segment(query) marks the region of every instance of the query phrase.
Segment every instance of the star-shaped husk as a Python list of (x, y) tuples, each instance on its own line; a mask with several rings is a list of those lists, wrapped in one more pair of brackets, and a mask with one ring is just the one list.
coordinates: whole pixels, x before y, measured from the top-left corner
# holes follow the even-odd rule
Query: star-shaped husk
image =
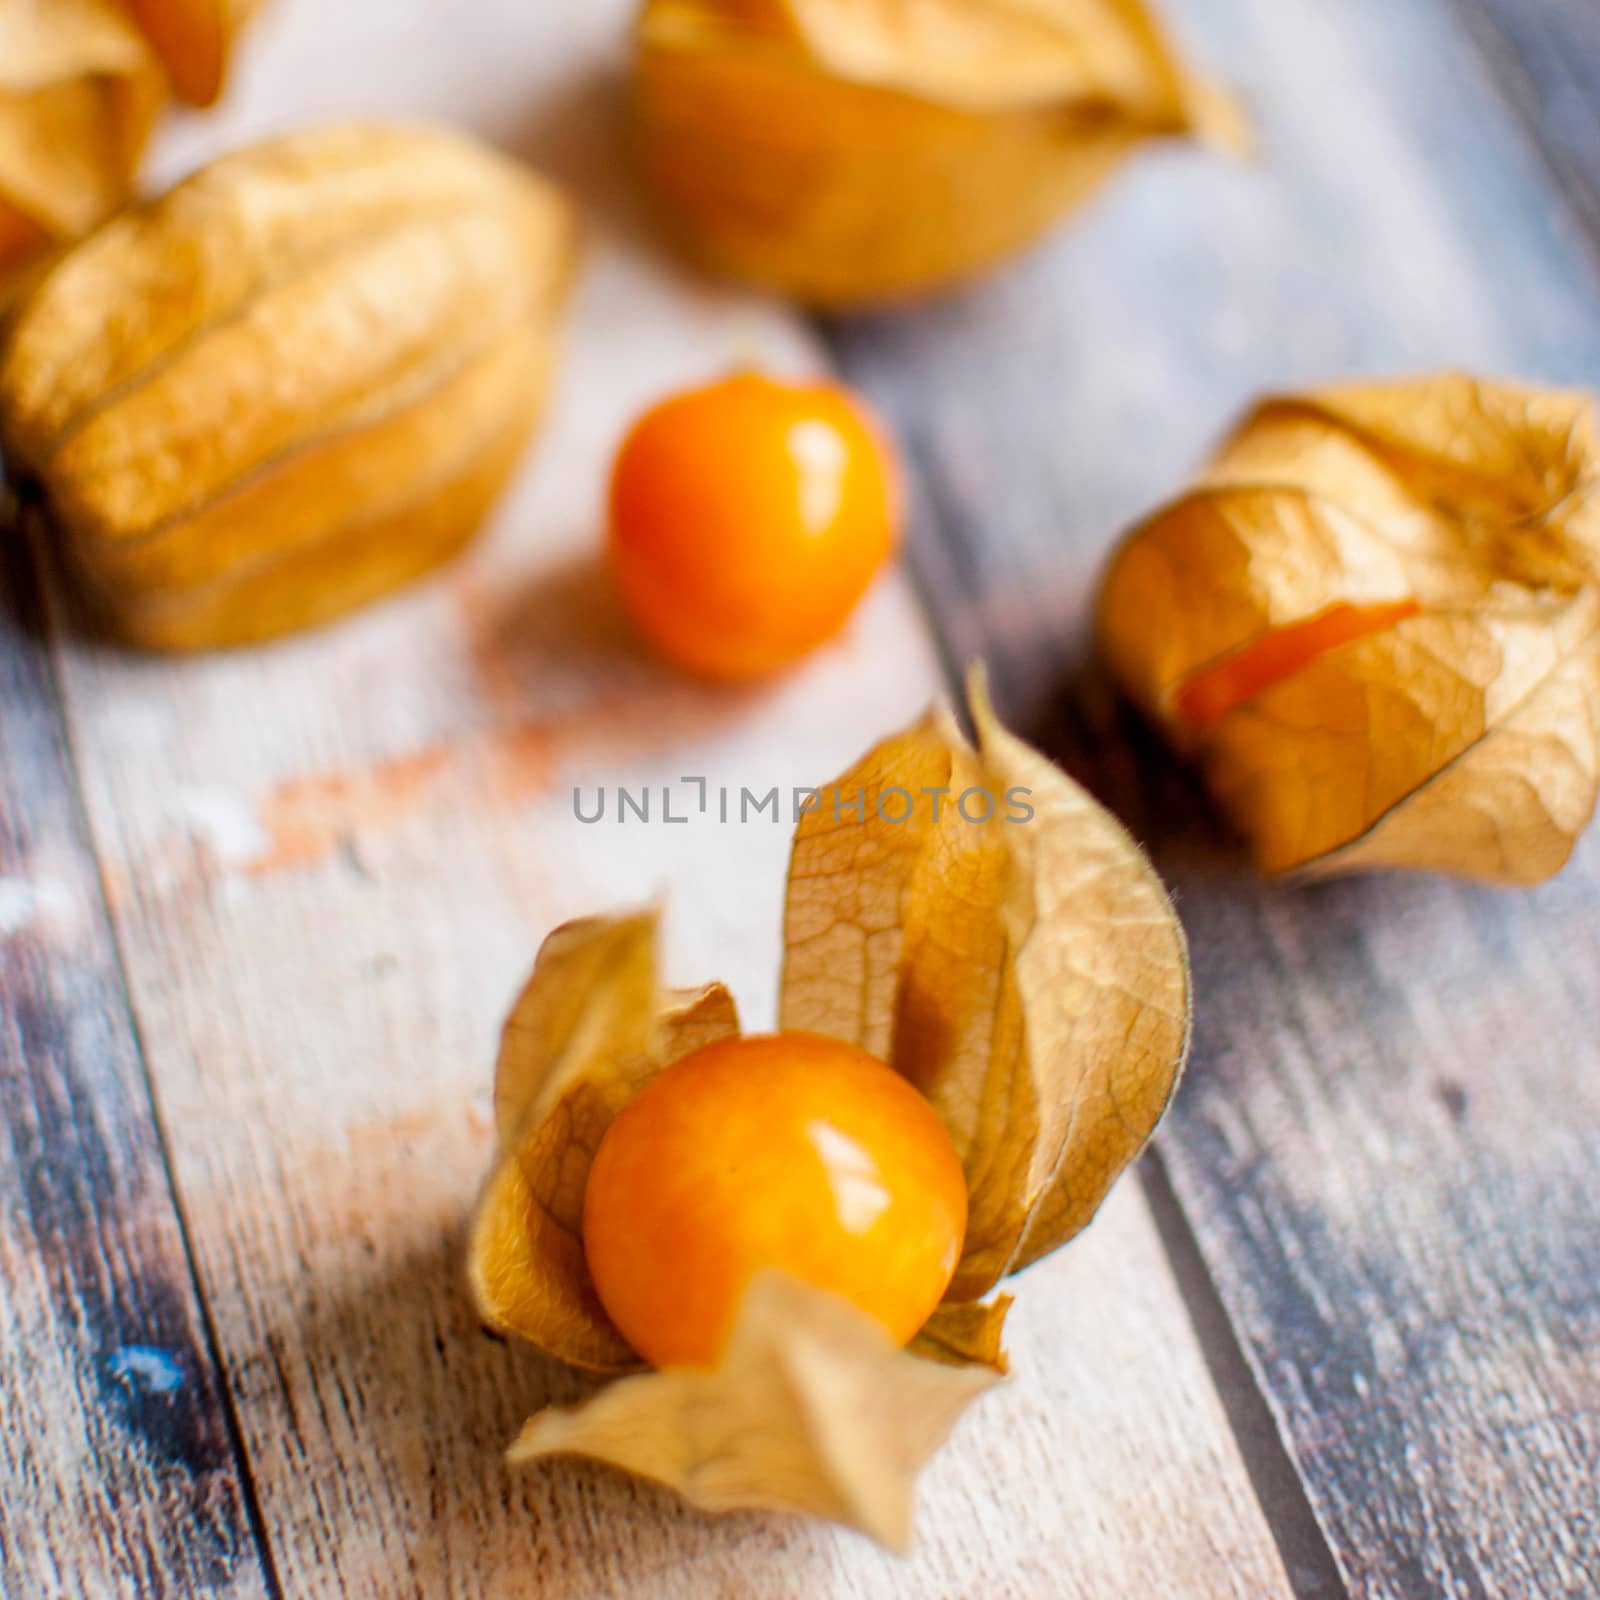
[(689, 252), (713, 271), (760, 282), (813, 302), (840, 306), (924, 291), (980, 270), (1022, 245), (1083, 201), (1141, 144), (1152, 139), (1198, 137), (1235, 150), (1244, 143), (1243, 122), (1229, 101), (1186, 71), (1141, 0), (745, 0), (644, 0), (636, 32), (635, 104), (640, 168), (665, 221)]
[[(1180, 1077), (1189, 1037), (1188, 967), (1182, 931), (1158, 880), (1122, 828), (1061, 772), (998, 725), (978, 679), (974, 685), (975, 749), (941, 710), (886, 740), (832, 784), (800, 818), (790, 867), (781, 1025), (840, 1036), (884, 1057), (930, 1098), (961, 1153), (972, 1199), (966, 1248), (945, 1301), (908, 1349), (897, 1349), (875, 1323), (837, 1298), (773, 1272), (751, 1286), (724, 1359), (714, 1370), (636, 1372), (581, 1405), (535, 1415), (512, 1450), (514, 1460), (575, 1451), (660, 1479), (703, 1508), (761, 1507), (831, 1516), (897, 1547), (908, 1541), (916, 1475), (968, 1403), (1006, 1371), (1000, 1331), (1011, 1299), (994, 1286), (1077, 1233), (1150, 1136)], [(506, 1025), (496, 1079), (497, 1156), (470, 1233), (468, 1278), (485, 1321), (581, 1368), (619, 1374), (642, 1365), (604, 1313), (587, 1273), (581, 1235), (582, 1197), (596, 1146), (613, 1117), (648, 1080), (686, 1052), (739, 1029), (726, 989), (663, 990), (656, 971), (657, 916), (649, 911), (571, 923), (550, 934)]]
[(1320, 876), (1377, 867), (1442, 870), (1502, 883), (1536, 883), (1560, 869), (1593, 812), (1600, 770), (1600, 441), (1589, 396), (1449, 374), (1411, 381), (1338, 387), (1259, 403), (1188, 492), (1129, 533), (1108, 568), (1098, 615), (1104, 652), (1126, 690), (1180, 750), (1198, 760), (1217, 802), (1249, 840), (1262, 871)]

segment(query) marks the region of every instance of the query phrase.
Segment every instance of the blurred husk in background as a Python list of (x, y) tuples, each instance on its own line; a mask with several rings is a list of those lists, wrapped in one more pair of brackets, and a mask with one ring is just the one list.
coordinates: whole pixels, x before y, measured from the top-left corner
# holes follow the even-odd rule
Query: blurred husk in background
[(313, 127), (223, 156), (150, 205), (132, 207), (62, 254), (42, 283), (15, 308), (0, 354), (0, 449), (47, 499), (53, 541), (98, 621), (120, 639), (152, 649), (193, 650), (249, 643), (329, 620), (431, 569), (466, 543), (514, 470), (543, 406), (575, 251), (575, 222), (565, 197), (526, 168), (447, 128), (360, 122)]
[(1119, 682), (1174, 746), (1199, 764), (1218, 804), (1248, 841), (1263, 872), (1319, 877), (1380, 868), (1444, 871), (1502, 884), (1538, 884), (1565, 865), (1600, 793), (1600, 509), (1592, 492), (1600, 467), (1600, 431), (1590, 395), (1445, 371), (1411, 380), (1348, 383), (1259, 401), (1188, 490), (1136, 526), (1111, 558), (1099, 603), (1100, 643)]
[(239, 29), (259, 10), (263, 0), (123, 0), (160, 62), (175, 97), (191, 105), (204, 108), (214, 103), (224, 88)]
[(980, 272), (1029, 242), (1088, 198), (1140, 144), (1150, 140), (1195, 138), (1237, 152), (1248, 144), (1244, 121), (1228, 97), (1187, 73), (1142, 0), (933, 0), (910, 6), (882, 0), (645, 0), (636, 28), (633, 94), (638, 166), (665, 225), (690, 258), (714, 273), (758, 283), (820, 306), (841, 307), (917, 295)]
[(143, 151), (169, 94), (195, 105), (210, 105), (222, 89), (237, 29), (256, 6), (250, 0), (129, 0), (125, 7), (109, 0), (0, 0), (0, 306), (17, 294), (54, 247), (84, 234), (130, 197)]
[(166, 92), (163, 76), (146, 43), (123, 12), (99, 0), (0, 0), (0, 299), (17, 284), (25, 266), (55, 244), (85, 232), (124, 201)]

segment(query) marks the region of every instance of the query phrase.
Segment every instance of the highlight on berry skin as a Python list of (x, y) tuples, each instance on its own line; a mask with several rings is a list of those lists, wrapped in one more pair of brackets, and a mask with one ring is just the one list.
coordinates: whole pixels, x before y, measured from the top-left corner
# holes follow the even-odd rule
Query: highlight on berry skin
[(761, 678), (790, 667), (840, 631), (896, 548), (900, 521), (899, 471), (892, 445), (858, 396), (836, 382), (785, 382), (753, 372), (742, 372), (661, 400), (638, 419), (619, 448), (610, 478), (609, 558), (618, 593), (639, 631), (661, 656), (692, 675), (726, 681)]

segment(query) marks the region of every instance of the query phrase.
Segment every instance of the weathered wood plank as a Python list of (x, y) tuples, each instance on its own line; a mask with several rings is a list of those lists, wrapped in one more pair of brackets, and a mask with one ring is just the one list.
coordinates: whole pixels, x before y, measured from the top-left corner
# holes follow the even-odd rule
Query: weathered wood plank
[(1471, 36), (1483, 51), (1497, 85), (1535, 143), (1595, 250), (1600, 253), (1600, 9), (1582, 0), (1454, 0)]
[(562, 917), (667, 892), (674, 976), (729, 978), (749, 1022), (771, 1025), (788, 827), (697, 814), (685, 826), (584, 825), (573, 817), (571, 786), (677, 784), (681, 811), (691, 777), (764, 791), (823, 779), (923, 704), (938, 679), (930, 644), (902, 581), (884, 584), (843, 641), (790, 681), (765, 690), (721, 694), (676, 680), (639, 654), (616, 612), (594, 554), (604, 468), (626, 419), (657, 392), (758, 354), (777, 368), (814, 365), (820, 353), (794, 318), (687, 282), (657, 255), (628, 206), (614, 107), (595, 77), (618, 53), (626, 6), (546, 8), (486, 3), (448, 17), (426, 0), (323, 6), (304, 0), (271, 11), (223, 119), (179, 130), (166, 167), (295, 117), (359, 109), (452, 114), (526, 151), (577, 186), (591, 211), (591, 249), (560, 396), (541, 448), (486, 542), (443, 578), (335, 630), (264, 651), (190, 662), (132, 660), (68, 639), (61, 658), (85, 793), (205, 1283), (285, 1592), (300, 1597), (627, 1595), (633, 1600), (943, 1593), (1063, 1600), (1232, 1596), (1286, 1600), (1290, 1590), (1140, 1193), (1126, 1190), (1084, 1244), (1029, 1278), (1015, 1324), (1016, 1381), (969, 1421), (928, 1478), (918, 1555), (909, 1566), (832, 1529), (772, 1518), (699, 1519), (644, 1485), (567, 1461), (509, 1475), (499, 1454), (531, 1407), (578, 1392), (577, 1378), (477, 1332), (460, 1285), (459, 1233), (491, 1146), (487, 1092), (498, 1023), (544, 932)]
[(1245, 87), (1263, 122), (1263, 164), (1231, 171), (1185, 157), (1145, 165), (1076, 230), (988, 286), (906, 318), (861, 319), (832, 328), (833, 348), (910, 440), (921, 479), (916, 563), (953, 657), (981, 650), (993, 658), (1001, 701), (1131, 820), (1177, 887), (1194, 948), (1199, 1011), (1196, 1062), (1159, 1149), (1352, 1592), (1361, 1596), (1579, 1596), (1599, 1587), (1595, 1485), (1600, 1447), (1600, 1243), (1592, 1198), (1600, 1189), (1599, 836), (1548, 889), (1511, 897), (1437, 881), (1362, 881), (1298, 893), (1254, 883), (1186, 778), (1122, 709), (1088, 657), (1087, 623), (1097, 569), (1116, 530), (1172, 489), (1253, 391), (1348, 373), (1466, 364), (1576, 382), (1600, 375), (1600, 295), (1575, 234), (1444, 5), (1361, 0), (1332, 9), (1304, 0), (1190, 0), (1186, 30)]
[(20, 1600), (81, 1600), (85, 1596), (263, 1596), (272, 1592), (251, 1527), (242, 1478), (156, 1129), (92, 853), (89, 849), (45, 645), (40, 592), (29, 549), (18, 528), (7, 525), (0, 542), (0, 1172), (0, 1594)]

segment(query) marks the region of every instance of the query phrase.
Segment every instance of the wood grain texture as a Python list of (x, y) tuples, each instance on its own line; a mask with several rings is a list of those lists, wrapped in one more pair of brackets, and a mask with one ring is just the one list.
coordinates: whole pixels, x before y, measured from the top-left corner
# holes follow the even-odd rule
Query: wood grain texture
[(1462, 364), (1574, 383), (1600, 376), (1600, 293), (1576, 232), (1446, 4), (1365, 0), (1330, 8), (1295, 0), (1194, 0), (1173, 8), (1202, 52), (1240, 82), (1263, 124), (1261, 163), (1233, 170), (1186, 157), (1148, 162), (1077, 228), (991, 284), (907, 317), (833, 325), (834, 350), (901, 431), (920, 475), (915, 564), (952, 658), (989, 654), (1001, 703), (1128, 818), (1176, 887), (1196, 958), (1197, 1056), (1159, 1149), (1351, 1592), (1359, 1596), (1588, 1596), (1600, 1589), (1595, 1484), (1600, 1458), (1600, 1044), (1600, 835), (1591, 835), (1561, 878), (1533, 894), (1505, 895), (1434, 880), (1372, 879), (1299, 892), (1256, 884), (1190, 781), (1121, 706), (1088, 656), (1087, 625), (1097, 568), (1117, 530), (1175, 488), (1253, 392), (1336, 376)]
[[(559, 395), (544, 438), (485, 542), (440, 579), (340, 627), (268, 650), (184, 662), (130, 659), (69, 632), (59, 654), (84, 793), (185, 1207), (284, 1594), (318, 1596), (820, 1597), (958, 1594), (969, 1600), (1285, 1597), (1291, 1592), (1141, 1195), (1127, 1188), (1084, 1242), (1027, 1278), (1013, 1323), (1016, 1379), (966, 1422), (927, 1478), (917, 1556), (907, 1565), (833, 1528), (768, 1517), (699, 1518), (650, 1486), (571, 1461), (509, 1474), (500, 1456), (530, 1409), (581, 1393), (582, 1380), (475, 1328), (461, 1283), (461, 1231), (492, 1145), (488, 1098), (498, 1025), (545, 931), (566, 916), (666, 895), (673, 980), (729, 979), (752, 1026), (773, 1021), (788, 824), (718, 822), (716, 791), (819, 782), (921, 707), (938, 682), (933, 651), (903, 581), (884, 583), (841, 641), (795, 677), (760, 691), (720, 692), (676, 680), (637, 652), (595, 559), (603, 474), (624, 422), (658, 392), (757, 355), (778, 369), (813, 367), (820, 352), (794, 318), (688, 281), (662, 260), (629, 208), (610, 83), (627, 5), (558, 8), (486, 3), (444, 14), (425, 0), (326, 7), (300, 0), (265, 16), (222, 119), (182, 127), (163, 153), (165, 171), (287, 120), (355, 110), (454, 115), (529, 155), (580, 190), (590, 212), (590, 250)], [(682, 826), (578, 822), (571, 791), (673, 785)], [(692, 777), (710, 784), (709, 813), (694, 811)]]
[(86, 1596), (264, 1596), (272, 1592), (248, 1517), (246, 1494), (155, 1125), (94, 862), (86, 836), (42, 630), (41, 595), (27, 543), (14, 535), (0, 540), (0, 1102), (0, 1396), (0, 1594), (8, 1600), (80, 1600)]
[(1457, 0), (1456, 8), (1471, 37), (1483, 52), (1490, 75), (1534, 143), (1595, 252), (1600, 257), (1600, 9), (1584, 0)]

